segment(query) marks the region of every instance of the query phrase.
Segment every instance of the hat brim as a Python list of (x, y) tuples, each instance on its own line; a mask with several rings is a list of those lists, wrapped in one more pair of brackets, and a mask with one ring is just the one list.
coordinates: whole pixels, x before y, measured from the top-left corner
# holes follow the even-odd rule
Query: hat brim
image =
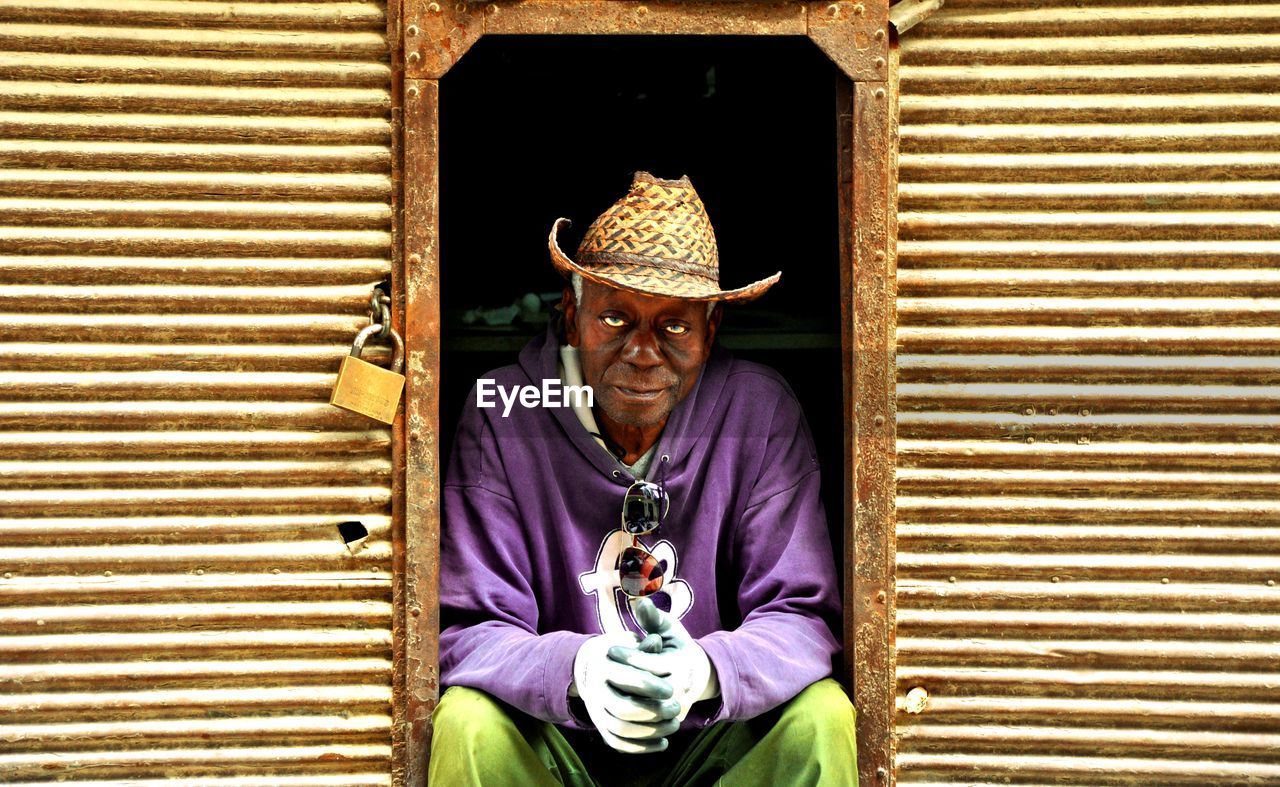
[(559, 218), (553, 224), (548, 237), (548, 247), (554, 266), (564, 274), (578, 273), (585, 279), (605, 285), (646, 295), (701, 301), (746, 302), (758, 298), (780, 280), (781, 271), (743, 287), (723, 291), (704, 279), (626, 261), (620, 258), (601, 264), (582, 266), (570, 259), (558, 246), (557, 235), (562, 223), (569, 224), (569, 219)]

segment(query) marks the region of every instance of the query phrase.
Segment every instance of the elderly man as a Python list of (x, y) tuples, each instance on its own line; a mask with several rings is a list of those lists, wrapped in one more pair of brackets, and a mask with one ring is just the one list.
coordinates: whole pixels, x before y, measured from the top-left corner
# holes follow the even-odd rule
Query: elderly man
[(701, 201), (686, 177), (673, 182), (637, 172), (629, 192), (592, 224), (572, 261), (557, 246), (558, 220), (548, 240), (553, 263), (571, 279), (560, 304), (562, 316), (521, 352), (518, 363), (488, 374), (499, 390), (542, 385), (545, 379), (592, 388), (592, 405), (485, 408), (473, 392), (461, 419), (442, 497), (440, 683), (446, 689), (434, 712), (429, 781), (434, 785), (843, 785), (857, 784), (853, 706), (831, 675), (841, 611), (814, 447), (801, 409), (787, 384), (768, 367), (735, 359), (714, 342), (725, 302), (751, 300), (773, 285), (779, 274), (738, 289), (720, 290), (716, 240)]

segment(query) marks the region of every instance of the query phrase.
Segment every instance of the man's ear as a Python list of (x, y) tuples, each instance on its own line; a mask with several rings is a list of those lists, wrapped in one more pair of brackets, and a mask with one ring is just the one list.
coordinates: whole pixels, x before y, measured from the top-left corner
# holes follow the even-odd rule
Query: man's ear
[(565, 338), (569, 345), (577, 347), (579, 343), (579, 337), (576, 322), (576, 307), (572, 286), (565, 286), (562, 292), (561, 309), (564, 316), (564, 326)]
[(708, 348), (712, 345), (723, 316), (724, 303), (717, 303), (708, 319), (707, 330), (708, 334), (706, 343)]

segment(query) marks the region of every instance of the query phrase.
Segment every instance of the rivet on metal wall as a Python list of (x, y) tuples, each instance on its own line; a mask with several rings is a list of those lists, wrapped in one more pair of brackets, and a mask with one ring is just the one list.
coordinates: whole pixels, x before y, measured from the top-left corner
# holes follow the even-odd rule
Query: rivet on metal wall
[(1059, 583), (1060, 581), (1060, 577), (1056, 576), (1052, 576), (1054, 577), (1051, 577), (1051, 582), (1054, 583)]
[(885, 32), (883, 29), (875, 30), (874, 37), (877, 40), (883, 40), (885, 36)]
[(199, 568), (194, 572), (198, 575), (202, 575), (206, 572), (203, 568)]
[(104, 570), (103, 574), (105, 578), (106, 577), (111, 577), (114, 573), (110, 570)]
[(1035, 411), (1034, 407), (1029, 406), (1023, 409), (1023, 414), (1029, 416), (1034, 415)]
[(854, 6), (853, 11), (854, 14), (860, 16), (865, 13), (865, 9), (864, 5), (859, 3)]
[(1169, 584), (1169, 578), (1165, 577), (1164, 577), (1160, 579), (1161, 583), (1162, 584)]
[(1031, 444), (1035, 443), (1037, 439), (1033, 436), (1028, 436), (1025, 441), (1026, 443)]
[(956, 583), (957, 579), (955, 576), (949, 576), (947, 580), (951, 583)]
[(408, 96), (412, 98), (416, 98), (419, 94), (419, 88), (415, 86), (409, 86), (406, 91)]
[(884, 89), (877, 89), (874, 94), (877, 99), (883, 99), (886, 97), (886, 93)]
[(885, 591), (882, 590), (877, 593), (876, 598), (877, 603), (884, 604), (887, 599), (887, 595)]
[(5, 572), (2, 576), (6, 579), (11, 579), (12, 577), (12, 573), (10, 572)]
[(880, 57), (876, 57), (874, 61), (874, 65), (878, 68), (884, 68), (886, 65), (886, 60)]
[(1083, 417), (1086, 417), (1090, 415), (1090, 410), (1086, 408), (1082, 408), (1080, 411), (1080, 415)]
[(408, 62), (412, 63), (416, 63), (421, 59), (421, 55), (415, 51), (407, 54), (406, 58)]
[(421, 611), (422, 611), (420, 607), (415, 606), (410, 610), (412, 615), (416, 617), (421, 615)]
[(1078, 444), (1083, 445), (1089, 445), (1091, 441), (1089, 437), (1085, 436), (1078, 437)]
[(641, 5), (636, 8), (636, 14), (642, 16), (647, 14), (649, 9), (645, 6)]
[(427, 11), (430, 13), (439, 13), (441, 9), (438, 3), (432, 2), (427, 5)]
[(455, 5), (455, 12), (459, 14), (465, 14), (467, 10), (467, 6), (465, 2), (460, 2)]
[[(1276, 585), (1276, 581), (1273, 579), (1269, 579), (1266, 584), (1270, 587), (1274, 587)], [(10, 575), (6, 574), (6, 578)]]
[(828, 15), (832, 17), (837, 17), (840, 12), (839, 4), (833, 3), (827, 7), (827, 11)]
[(875, 251), (875, 257), (879, 262), (885, 259), (886, 255), (885, 251)]
[(883, 426), (886, 420), (883, 415), (876, 415), (873, 420), (876, 426)]
[(406, 35), (411, 37), (419, 34), (419, 28), (415, 25), (408, 25), (406, 28)]

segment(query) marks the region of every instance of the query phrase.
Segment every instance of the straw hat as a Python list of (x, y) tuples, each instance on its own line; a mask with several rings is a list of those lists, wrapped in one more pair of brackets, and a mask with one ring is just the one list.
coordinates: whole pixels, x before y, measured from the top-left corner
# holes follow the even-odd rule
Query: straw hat
[(635, 172), (629, 192), (593, 221), (578, 248), (576, 262), (567, 257), (557, 244), (557, 232), (569, 219), (559, 218), (552, 226), (547, 243), (554, 265), (565, 275), (578, 272), (583, 278), (613, 287), (652, 295), (711, 301), (749, 301), (760, 296), (780, 279), (780, 272), (743, 287), (724, 291), (720, 287), (717, 243), (705, 208), (686, 175), (677, 180), (661, 180), (647, 172)]

